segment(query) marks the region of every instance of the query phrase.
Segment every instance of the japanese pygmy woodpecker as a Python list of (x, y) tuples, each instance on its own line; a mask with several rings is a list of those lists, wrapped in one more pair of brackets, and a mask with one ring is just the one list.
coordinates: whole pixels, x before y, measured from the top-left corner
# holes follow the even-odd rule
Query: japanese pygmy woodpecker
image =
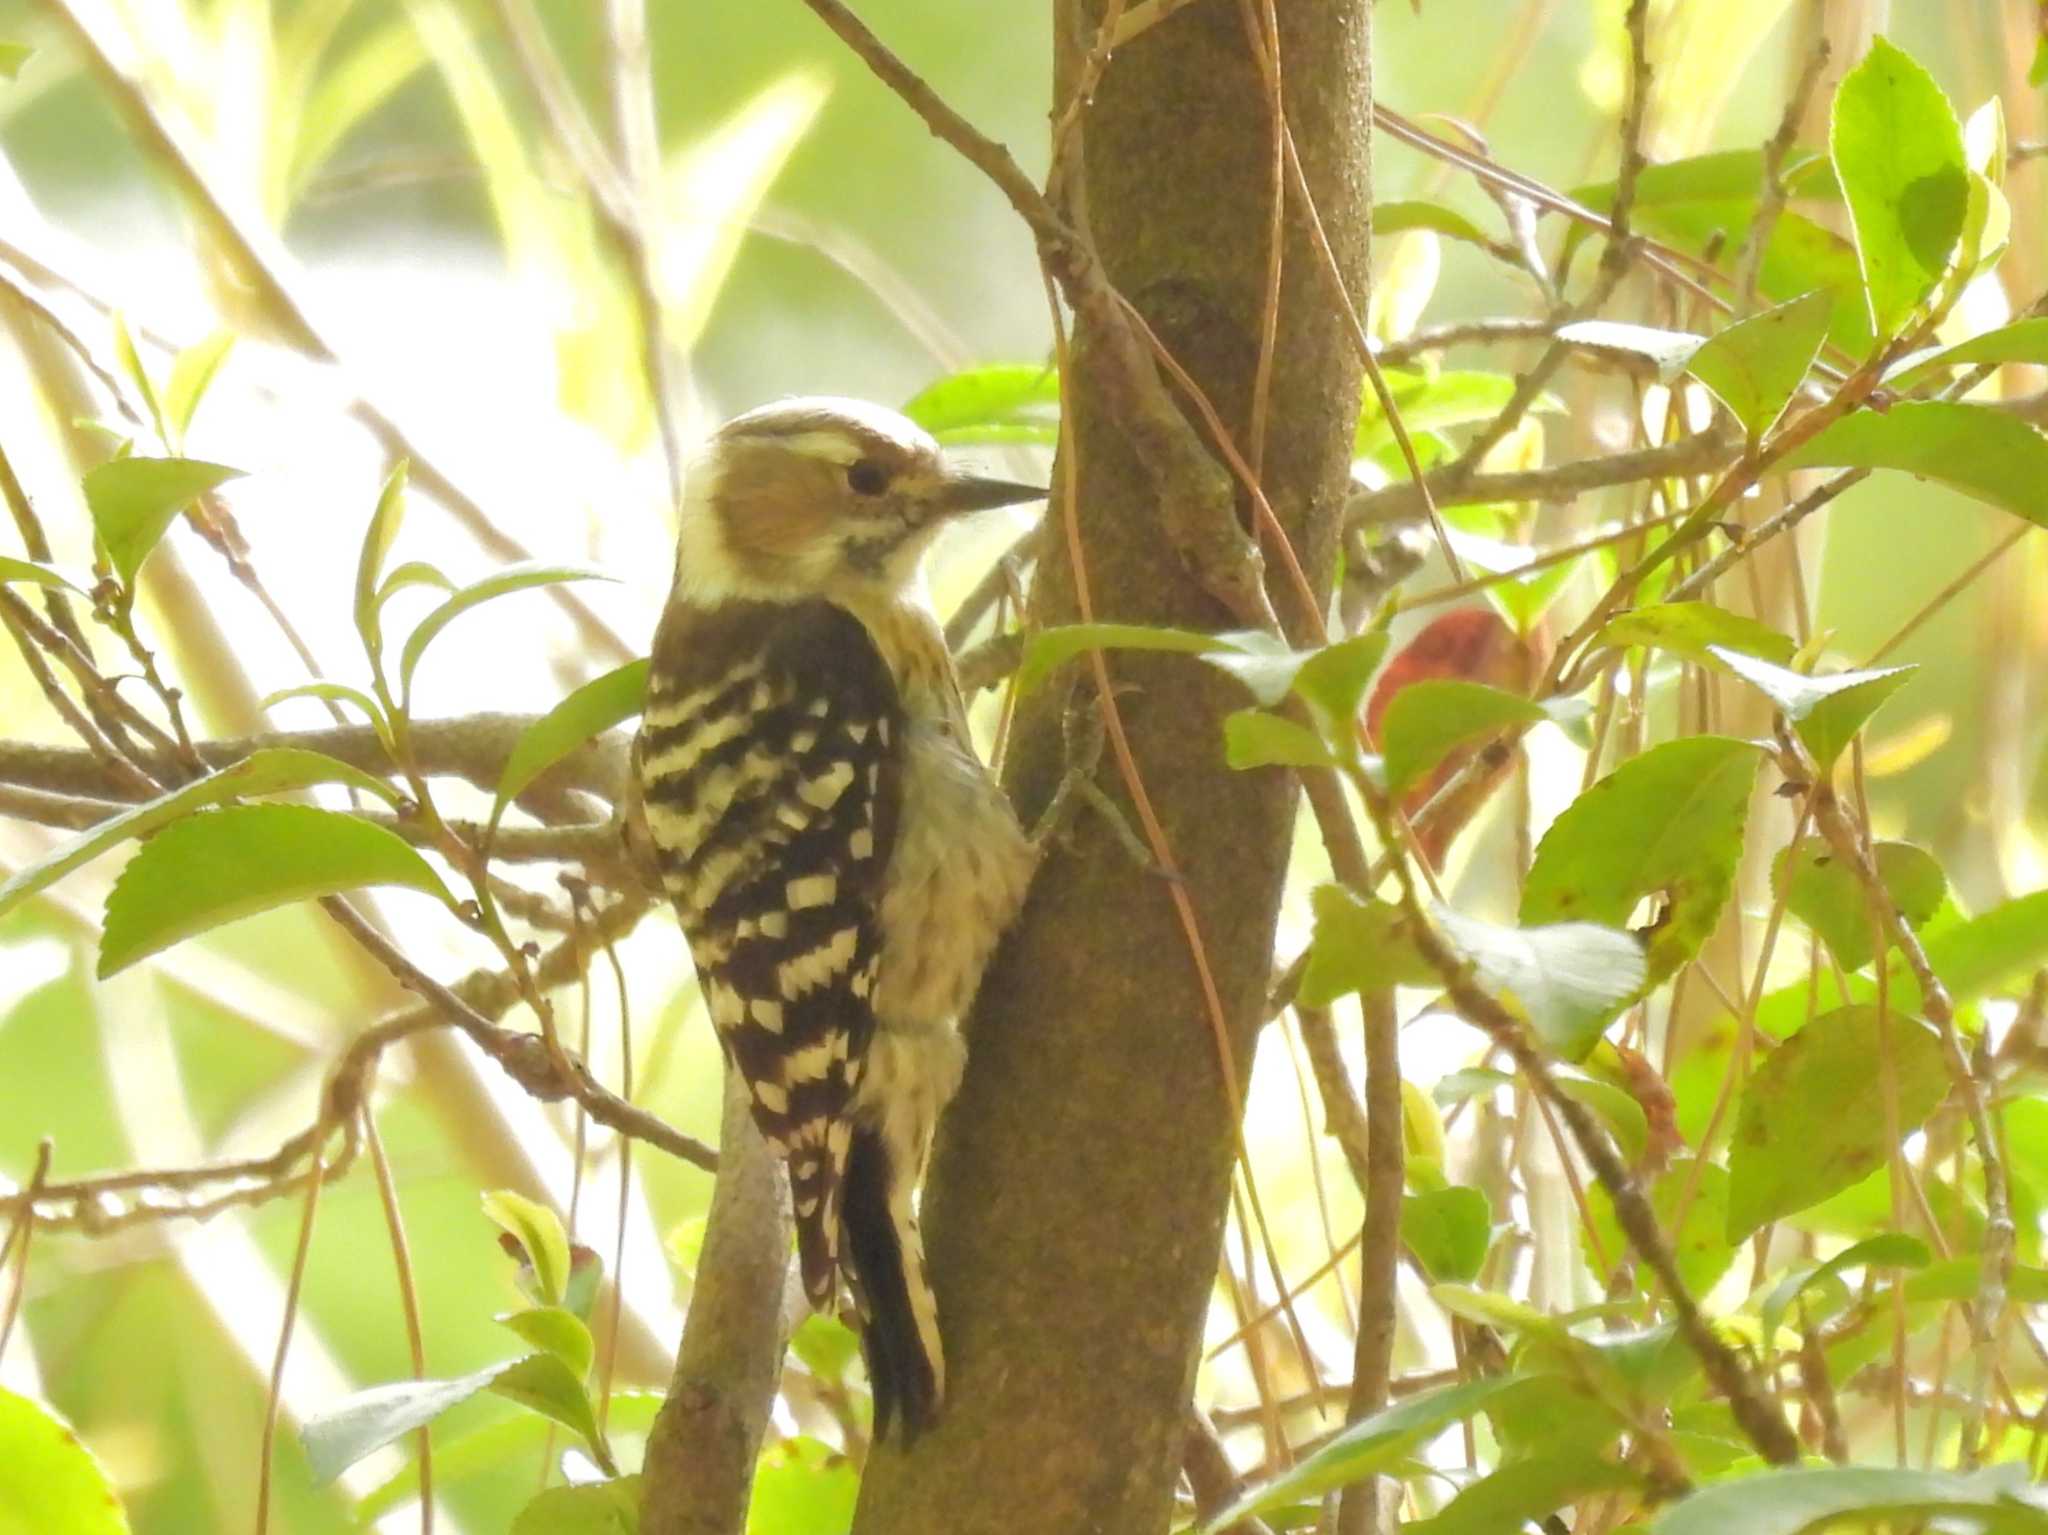
[(655, 641), (636, 759), (648, 831), (725, 1053), (747, 1082), (755, 1124), (788, 1167), (803, 1284), (813, 1306), (831, 1306), (843, 1270), (857, 1302), (880, 1436), (898, 1412), (909, 1434), (931, 1423), (943, 1394), (945, 1364), (913, 1203), (937, 1118), (957, 1087), (965, 1058), (958, 1027), (996, 942), (1021, 905), (1037, 855), (968, 737), (962, 697), (942, 632), (921, 595), (920, 561), (939, 529), (959, 514), (1040, 498), (1043, 490), (954, 471), (931, 436), (900, 415), (855, 400), (788, 399), (738, 416), (716, 432), (688, 475), (674, 586)]

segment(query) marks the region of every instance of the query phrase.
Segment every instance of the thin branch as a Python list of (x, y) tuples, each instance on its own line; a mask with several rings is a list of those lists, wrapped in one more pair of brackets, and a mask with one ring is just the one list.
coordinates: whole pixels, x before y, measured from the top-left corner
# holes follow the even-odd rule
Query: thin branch
[(1763, 157), (1763, 193), (1758, 210), (1745, 235), (1745, 246), (1739, 258), (1736, 284), (1740, 312), (1746, 314), (1755, 309), (1763, 259), (1789, 193), (1783, 170), (1831, 52), (1831, 44), (1825, 27), (1816, 27), (1814, 45), (1809, 51), (1775, 133), (1765, 147)]
[[(1233, 1465), (1215, 1425), (1198, 1406), (1191, 1404), (1185, 1420), (1181, 1467), (1193, 1494), (1198, 1521), (1206, 1521), (1236, 1502), (1245, 1490), (1245, 1481)], [(1253, 1515), (1228, 1525), (1221, 1535), (1271, 1535), (1267, 1525)]]
[[(1398, 1047), (1398, 1023), (1391, 989), (1361, 994), (1365, 1037), (1369, 1180), (1364, 1189), (1366, 1204), (1361, 1245), (1360, 1312), (1354, 1347), (1353, 1386), (1346, 1413), (1347, 1422), (1360, 1422), (1387, 1404), (1396, 1328), (1396, 1280), (1401, 1247), (1400, 1227), (1405, 1173), (1404, 1116)], [(1340, 1535), (1373, 1535), (1380, 1527), (1380, 1479), (1370, 1477), (1346, 1489), (1337, 1518)]]

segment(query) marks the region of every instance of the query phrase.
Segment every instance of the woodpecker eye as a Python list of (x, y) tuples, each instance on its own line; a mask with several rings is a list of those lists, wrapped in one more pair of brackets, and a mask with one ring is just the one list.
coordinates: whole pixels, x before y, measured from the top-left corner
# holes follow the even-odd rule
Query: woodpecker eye
[(887, 487), (888, 475), (882, 465), (871, 459), (859, 459), (849, 466), (846, 472), (846, 481), (851, 490), (862, 496), (878, 495)]

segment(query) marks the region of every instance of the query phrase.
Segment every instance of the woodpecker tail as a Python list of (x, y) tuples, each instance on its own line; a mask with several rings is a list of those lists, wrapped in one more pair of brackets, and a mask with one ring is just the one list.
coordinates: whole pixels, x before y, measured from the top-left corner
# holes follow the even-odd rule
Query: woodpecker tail
[(863, 1311), (862, 1343), (873, 1392), (875, 1439), (885, 1439), (892, 1418), (900, 1412), (906, 1444), (935, 1422), (944, 1392), (944, 1364), (935, 1299), (927, 1280), (921, 1239), (911, 1205), (912, 1171), (896, 1167), (889, 1147), (878, 1129), (856, 1127), (844, 1185), (843, 1219), (847, 1254)]

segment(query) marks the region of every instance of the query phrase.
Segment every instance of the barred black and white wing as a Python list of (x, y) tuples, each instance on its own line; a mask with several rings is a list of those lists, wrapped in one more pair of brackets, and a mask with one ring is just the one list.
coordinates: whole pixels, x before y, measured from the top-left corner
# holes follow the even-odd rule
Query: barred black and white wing
[(829, 1305), (838, 1273), (845, 1179), (854, 1133), (850, 1109), (875, 1024), (871, 1000), (881, 954), (880, 904), (902, 790), (903, 709), (891, 672), (862, 624), (831, 602), (729, 604), (708, 613), (673, 606), (657, 638), (637, 756), (647, 824), (664, 884), (681, 918), (717, 1035), (751, 1090), (754, 1119), (768, 1143), (789, 1165), (803, 1282), (813, 1305)]

